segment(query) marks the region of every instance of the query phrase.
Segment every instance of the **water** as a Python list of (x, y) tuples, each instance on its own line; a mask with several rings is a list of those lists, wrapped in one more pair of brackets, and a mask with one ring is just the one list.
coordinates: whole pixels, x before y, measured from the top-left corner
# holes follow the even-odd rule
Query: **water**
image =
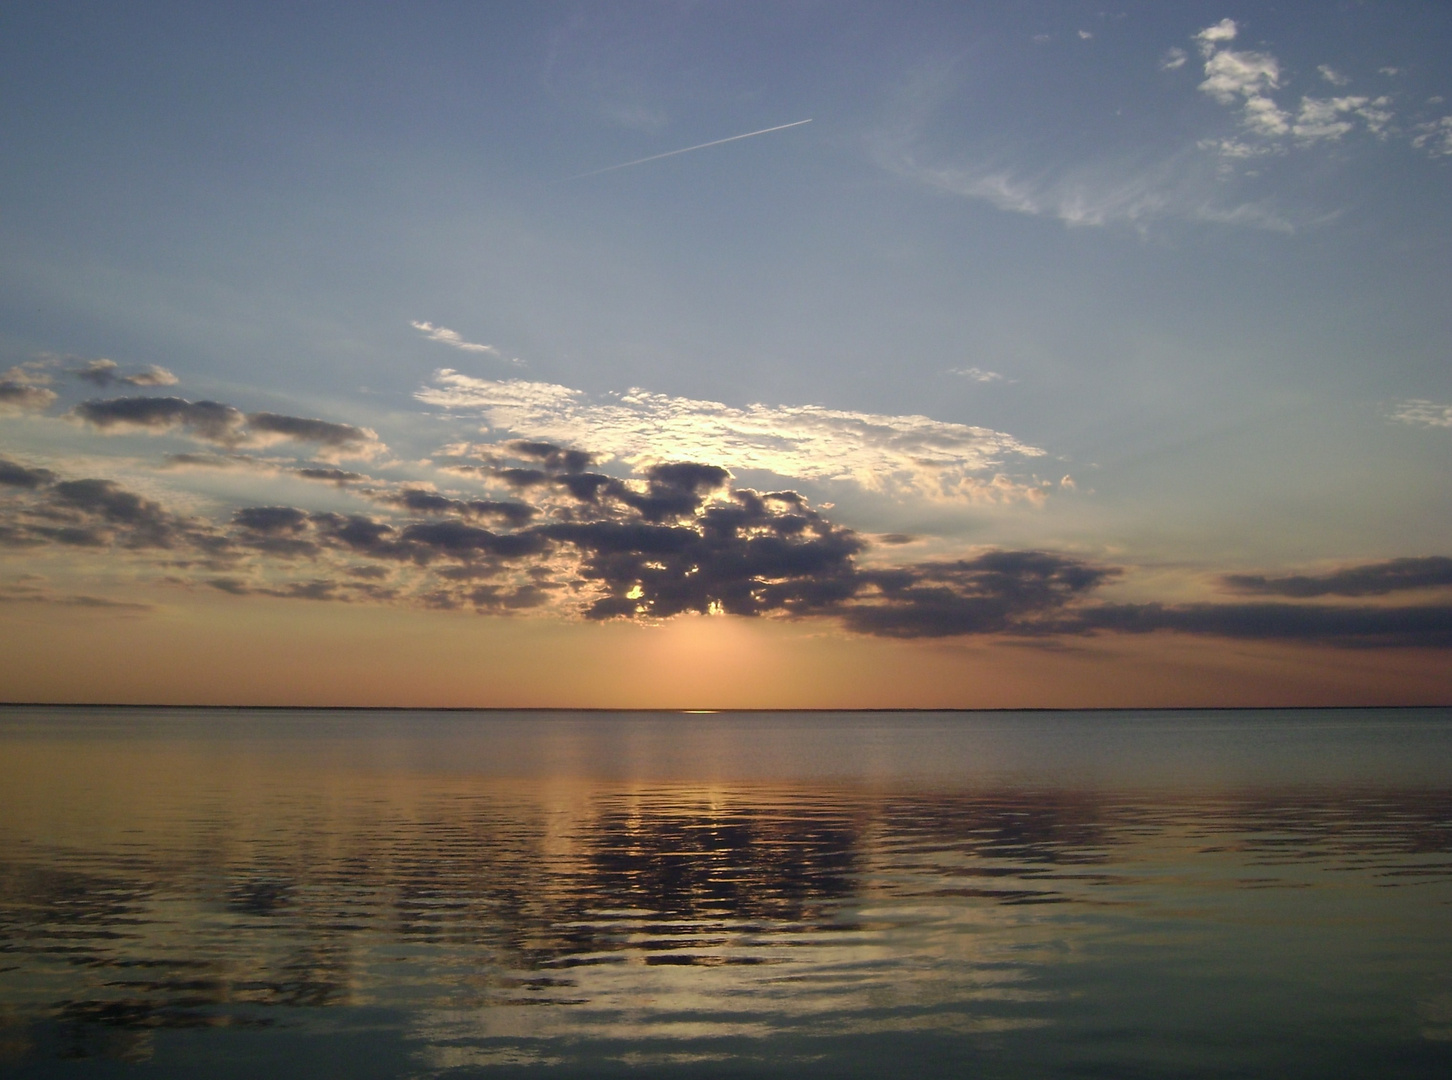
[(0, 1067), (8, 1076), (523, 1076), (1444, 1077), (1452, 1075), (1452, 710), (1002, 714), (676, 714), (382, 713), (12, 708), (0, 710)]

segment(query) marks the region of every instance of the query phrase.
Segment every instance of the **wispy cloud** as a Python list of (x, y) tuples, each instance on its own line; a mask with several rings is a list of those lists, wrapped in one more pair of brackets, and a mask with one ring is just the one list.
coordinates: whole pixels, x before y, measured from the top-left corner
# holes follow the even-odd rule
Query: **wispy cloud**
[(1429, 427), (1452, 427), (1452, 404), (1440, 404), (1424, 399), (1409, 399), (1398, 403), (1392, 415), (1393, 419), (1411, 425)]
[(980, 383), (1013, 382), (1000, 373), (975, 367), (949, 369), (951, 374), (957, 375)]
[(1415, 148), (1423, 150), (1433, 157), (1452, 156), (1452, 114), (1441, 118), (1416, 125), (1412, 143)]
[(914, 415), (898, 416), (830, 409), (815, 405), (788, 406), (757, 404), (740, 407), (634, 389), (597, 401), (580, 391), (555, 384), (517, 380), (498, 381), (471, 377), (446, 368), (435, 375), (434, 385), (419, 390), (416, 398), (430, 405), (480, 416), (492, 430), (586, 446), (635, 465), (664, 461), (709, 460), (734, 469), (760, 469), (780, 476), (815, 481), (849, 481), (869, 490), (939, 499), (985, 501), (1042, 500), (1044, 486), (1036, 480), (1010, 477), (1004, 469), (1007, 458), (1036, 458), (1045, 453), (1002, 432)]
[[(1118, 151), (1105, 148), (1076, 159), (1045, 157), (1042, 150), (1004, 148), (1001, 134), (985, 134), (981, 145), (948, 152), (932, 135), (952, 93), (954, 79), (947, 69), (924, 72), (900, 91), (891, 118), (869, 137), (869, 148), (881, 167), (942, 192), (984, 202), (1008, 212), (1055, 218), (1072, 227), (1126, 225), (1142, 232), (1176, 220), (1286, 231), (1327, 219), (1325, 213), (1270, 200), (1257, 185), (1270, 159), (1305, 153), (1314, 147), (1350, 143), (1357, 135), (1383, 141), (1401, 137), (1430, 156), (1452, 155), (1452, 117), (1399, 120), (1393, 95), (1381, 92), (1292, 95), (1295, 80), (1270, 48), (1235, 49), (1242, 28), (1228, 17), (1191, 35), (1187, 48), (1176, 45), (1161, 53), (1157, 65), (1168, 83), (1192, 95), (1191, 87), (1233, 113), (1190, 141)], [(1316, 86), (1350, 87), (1352, 76), (1323, 63), (1316, 71)], [(1202, 68), (1198, 80), (1188, 85), (1174, 74), (1190, 67), (1197, 54)], [(1370, 78), (1385, 80), (1386, 71)]]
[(490, 345), (466, 341), (459, 333), (446, 327), (438, 326), (426, 321), (411, 321), (410, 325), (425, 335), (427, 339), (442, 344), (467, 352), (487, 354), (502, 359), (502, 355), (498, 349)]
[(1087, 160), (1028, 166), (1017, 163), (1013, 155), (989, 150), (949, 155), (933, 148), (927, 132), (951, 94), (953, 79), (949, 72), (925, 72), (900, 92), (893, 117), (871, 135), (867, 146), (878, 164), (889, 172), (944, 193), (980, 201), (1012, 213), (1054, 218), (1071, 227), (1126, 225), (1144, 233), (1156, 224), (1179, 221), (1235, 225), (1285, 232), (1295, 231), (1291, 220), (1264, 201), (1237, 199), (1235, 189), (1227, 187), (1215, 161), (1194, 145), (1132, 153), (1104, 153)]
[(1206, 169), (1192, 147), (1156, 161), (1113, 159), (1027, 174), (997, 165), (926, 165), (910, 154), (884, 161), (892, 170), (944, 192), (986, 202), (1004, 211), (1055, 218), (1071, 227), (1093, 227), (1124, 223), (1143, 232), (1157, 222), (1175, 220), (1244, 226), (1280, 232), (1294, 232), (1295, 225), (1271, 205), (1254, 201), (1228, 201), (1212, 169)]

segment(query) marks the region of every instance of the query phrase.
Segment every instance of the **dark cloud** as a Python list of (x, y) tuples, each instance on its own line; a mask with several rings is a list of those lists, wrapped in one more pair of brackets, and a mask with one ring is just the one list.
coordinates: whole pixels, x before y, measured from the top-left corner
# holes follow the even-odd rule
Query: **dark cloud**
[(506, 448), (516, 456), (520, 458), (539, 462), (548, 469), (569, 472), (580, 472), (597, 462), (598, 455), (581, 450), (562, 447), (550, 442), (525, 440), (514, 440), (504, 444)]
[(111, 481), (96, 479), (82, 479), (55, 483), (53, 490), (55, 500), (60, 506), (77, 511), (93, 522), (123, 527), (112, 537), (125, 546), (170, 548), (178, 541), (177, 519), (158, 504), (123, 488)]
[(425, 561), (437, 555), (466, 558), (482, 555), (512, 558), (543, 553), (548, 545), (546, 535), (534, 530), (512, 533), (498, 533), (458, 521), (446, 521), (434, 523), (409, 525), (401, 533), (402, 542), (413, 547), (415, 557)]
[(252, 431), (341, 450), (359, 450), (377, 444), (377, 434), (371, 430), (341, 423), (262, 412), (247, 414), (246, 419)]
[(393, 559), (409, 559), (412, 555), (410, 548), (398, 542), (397, 531), (391, 525), (360, 514), (344, 515), (331, 512), (309, 514), (309, 519), (316, 532), (329, 546), (368, 557)]
[(860, 603), (848, 607), (842, 615), (847, 626), (860, 632), (902, 638), (933, 637), (993, 633), (1038, 633), (1037, 619), (1061, 610), (1121, 572), (1116, 569), (1092, 565), (1074, 558), (1040, 551), (993, 551), (968, 560), (929, 562), (890, 569), (862, 571), (858, 577), (873, 588)]
[(211, 524), (170, 512), (156, 502), (104, 479), (57, 480), (49, 470), (28, 468), (0, 460), (0, 476), (5, 476), (16, 493), (0, 505), (0, 544), (15, 547), (60, 546), (101, 548), (116, 547), (135, 550), (187, 551), (217, 557), (228, 545), (227, 539)]
[(40, 411), (50, 406), (56, 399), (57, 395), (46, 387), (37, 385), (25, 380), (10, 377), (0, 378), (0, 406), (23, 411)]
[(127, 397), (112, 399), (87, 401), (76, 406), (73, 412), (80, 419), (103, 430), (132, 428), (159, 432), (181, 429), (201, 440), (229, 446), (245, 442), (243, 413), (231, 406), (211, 401), (194, 402), (174, 397)]
[[(1351, 646), (1452, 646), (1452, 605), (1383, 606), (1312, 603), (1117, 604), (1096, 602), (1095, 592), (1123, 575), (1121, 569), (1050, 551), (994, 550), (963, 559), (862, 566), (865, 538), (828, 520), (797, 492), (732, 489), (726, 469), (690, 461), (656, 464), (627, 479), (588, 469), (595, 456), (546, 443), (510, 443), (510, 453), (536, 463), (520, 500), (468, 499), (419, 487), (360, 489), (381, 508), (375, 516), (273, 504), (239, 508), (223, 523), (200, 522), (105, 479), (60, 479), (48, 471), (0, 458), (0, 544), (128, 550), (158, 560), (177, 576), (237, 596), (401, 603), (506, 614), (550, 605), (590, 619), (662, 619), (689, 612), (832, 619), (853, 632), (902, 639), (997, 635), (1041, 644), (1098, 634), (1182, 633), (1236, 639), (1302, 641)], [(1452, 584), (1452, 558), (1428, 557), (1367, 564), (1317, 576), (1235, 576), (1224, 580), (1236, 589), (1314, 601), (1316, 597), (1377, 595)], [(192, 424), (195, 405), (175, 399), (124, 399), (100, 404), (127, 417), (121, 423)], [(512, 468), (498, 462), (485, 468), (496, 477)], [(216, 422), (231, 431), (230, 413)]]
[(31, 468), (5, 458), (0, 458), (0, 485), (26, 489), (34, 489), (51, 483), (55, 478), (55, 474), (45, 468)]
[(588, 472), (579, 472), (554, 477), (554, 482), (580, 502), (598, 505), (605, 494), (614, 494), (625, 490), (623, 483), (617, 479), (603, 474)]
[(1452, 647), (1452, 604), (1387, 607), (1275, 603), (1152, 605), (1100, 605), (1083, 609), (1054, 628), (1061, 632), (1108, 631), (1133, 634), (1166, 631), (1242, 639), (1298, 641), (1367, 646)]
[(234, 539), (248, 548), (290, 558), (317, 555), (320, 545), (308, 535), (311, 523), (309, 514), (292, 506), (244, 507), (233, 514), (233, 521), (240, 531)]
[(511, 488), (518, 490), (525, 490), (547, 484), (552, 480), (550, 474), (542, 470), (516, 467), (508, 467), (490, 470), (484, 470), (486, 474), (498, 478)]
[[(823, 613), (855, 592), (859, 586), (852, 560), (864, 544), (852, 531), (835, 527), (814, 512), (787, 501), (775, 500), (744, 490), (733, 493), (733, 503), (706, 508), (689, 524), (659, 524), (649, 519), (654, 507), (641, 510), (642, 522), (600, 521), (556, 524), (542, 528), (550, 537), (571, 544), (584, 555), (580, 574), (604, 589), (585, 612), (590, 618), (635, 617), (667, 617), (689, 611), (755, 615), (778, 611), (801, 614)], [(682, 473), (688, 491), (714, 481), (714, 474)]]
[(1329, 596), (1353, 597), (1385, 595), (1393, 592), (1452, 586), (1452, 558), (1441, 556), (1402, 558), (1348, 567), (1322, 575), (1267, 576), (1257, 575), (1226, 575), (1220, 579), (1223, 584), (1234, 592), (1302, 598)]
[(643, 495), (624, 487), (614, 495), (617, 499), (634, 509), (647, 521), (658, 522), (678, 519), (696, 513), (711, 493), (723, 487), (730, 478), (730, 473), (721, 467), (691, 463), (671, 463), (651, 466), (646, 471), (647, 490)]
[(330, 482), (340, 486), (368, 479), (362, 474), (334, 468), (315, 468), (309, 467), (297, 469), (294, 473), (299, 477), (310, 480), (324, 482)]
[(468, 518), (487, 518), (499, 520), (514, 526), (525, 525), (540, 512), (534, 507), (518, 501), (458, 500), (423, 489), (405, 489), (400, 492), (377, 495), (377, 500), (383, 504), (395, 506), (420, 514), (453, 514)]
[(244, 414), (233, 406), (211, 401), (193, 402), (177, 397), (137, 397), (89, 400), (76, 406), (72, 415), (102, 430), (131, 428), (155, 432), (181, 431), (199, 440), (230, 447), (264, 443), (278, 438), (317, 444), (325, 450), (367, 456), (383, 447), (372, 430), (328, 421), (263, 412)]
[(276, 507), (253, 507), (240, 509), (234, 513), (234, 521), (244, 529), (275, 535), (283, 534), (296, 535), (305, 529), (310, 519), (305, 511), (290, 507), (274, 506)]

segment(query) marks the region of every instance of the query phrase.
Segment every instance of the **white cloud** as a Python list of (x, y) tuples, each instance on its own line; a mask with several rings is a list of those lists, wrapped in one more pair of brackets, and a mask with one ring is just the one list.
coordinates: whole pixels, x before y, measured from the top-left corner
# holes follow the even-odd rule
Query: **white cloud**
[[(1236, 37), (1237, 29), (1232, 20), (1225, 20), (1194, 35), (1205, 61), (1205, 78), (1198, 88), (1221, 104), (1241, 107), (1241, 123), (1252, 141), (1248, 143), (1237, 139), (1204, 139), (1198, 144), (1229, 160), (1283, 151), (1286, 136), (1303, 147), (1325, 140), (1339, 140), (1362, 124), (1372, 134), (1384, 138), (1394, 120), (1390, 97), (1355, 96), (1323, 98), (1303, 96), (1298, 111), (1293, 114), (1278, 105), (1271, 93), (1282, 88), (1282, 75), (1278, 59), (1268, 52), (1243, 52), (1221, 47)], [(1317, 68), (1324, 80), (1334, 85), (1346, 85), (1350, 79), (1324, 63)]]
[(1412, 144), (1415, 148), (1424, 150), (1433, 157), (1452, 156), (1452, 116), (1444, 116), (1437, 120), (1420, 124), (1414, 129), (1417, 133), (1412, 140)]
[(1219, 42), (1234, 40), (1238, 32), (1237, 25), (1233, 19), (1225, 18), (1220, 23), (1202, 30), (1193, 37), (1199, 44), (1202, 54), (1208, 57), (1215, 49)]
[(1419, 426), (1452, 428), (1452, 404), (1439, 404), (1423, 399), (1409, 399), (1398, 403), (1397, 409), (1392, 413), (1392, 418), (1401, 422)]
[(1280, 147), (1263, 143), (1249, 143), (1238, 139), (1227, 138), (1223, 139), (1202, 139), (1197, 144), (1198, 149), (1212, 150), (1223, 159), (1248, 159), (1284, 152)]
[(1348, 117), (1359, 117), (1372, 134), (1381, 135), (1394, 116), (1387, 108), (1391, 100), (1385, 96), (1372, 99), (1362, 96), (1324, 99), (1304, 98), (1291, 129), (1292, 134), (1299, 140), (1338, 139), (1355, 128), (1355, 123)]
[(456, 331), (443, 327), (437, 327), (426, 321), (411, 321), (411, 326), (423, 333), (429, 340), (468, 352), (484, 353), (500, 357), (499, 350), (493, 346), (465, 341)]
[(982, 502), (1043, 499), (1041, 482), (1011, 478), (1002, 471), (1007, 457), (1034, 458), (1045, 452), (1001, 432), (914, 415), (896, 416), (830, 409), (815, 405), (783, 406), (756, 404), (742, 407), (633, 389), (597, 402), (578, 390), (550, 383), (479, 379), (446, 368), (415, 396), (426, 404), (481, 416), (492, 432), (545, 439), (617, 458), (634, 466), (653, 462), (693, 460), (809, 481), (847, 481), (874, 492)]
[(1213, 49), (1207, 56), (1204, 70), (1206, 77), (1198, 88), (1222, 104), (1231, 105), (1243, 98), (1243, 123), (1254, 131), (1267, 135), (1284, 134), (1289, 128), (1288, 117), (1267, 94), (1280, 86), (1280, 71), (1278, 61), (1270, 54)]
[(1161, 70), (1169, 71), (1179, 69), (1185, 65), (1188, 58), (1185, 50), (1177, 47), (1171, 47), (1162, 57), (1159, 65)]
[(1087, 40), (1092, 39), (1093, 33), (1089, 31), (1080, 29), (1078, 35), (1081, 40)]
[(950, 369), (950, 373), (961, 376), (980, 383), (1004, 382), (1008, 381), (1003, 374), (974, 367)]

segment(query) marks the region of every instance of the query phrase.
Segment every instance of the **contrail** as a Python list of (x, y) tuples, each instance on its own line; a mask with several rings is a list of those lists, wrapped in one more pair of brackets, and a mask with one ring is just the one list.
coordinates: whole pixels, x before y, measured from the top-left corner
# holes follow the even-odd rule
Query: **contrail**
[(813, 121), (809, 118), (803, 120), (708, 142), (647, 157), (571, 176), (567, 180), (574, 180), (597, 175), (693, 151), (802, 125)]

